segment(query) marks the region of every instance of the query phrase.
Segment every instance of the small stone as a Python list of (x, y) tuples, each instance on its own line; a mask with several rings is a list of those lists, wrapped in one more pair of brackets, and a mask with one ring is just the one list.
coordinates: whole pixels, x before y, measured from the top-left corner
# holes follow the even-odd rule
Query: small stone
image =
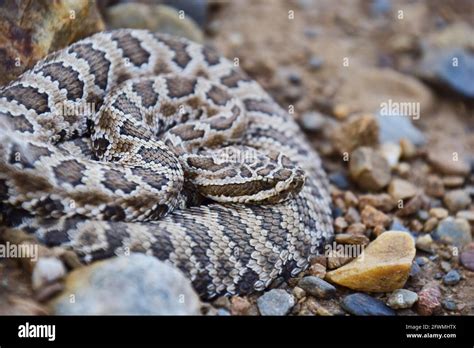
[(252, 305), (246, 298), (237, 296), (235, 296), (231, 298), (231, 314), (234, 315), (251, 315), (252, 313)]
[(41, 257), (37, 262), (33, 270), (32, 275), (32, 288), (35, 290), (39, 290), (45, 286), (50, 284), (63, 278), (66, 274), (66, 270), (63, 263), (58, 259), (54, 257)]
[(418, 294), (418, 301), (415, 307), (417, 311), (420, 315), (427, 316), (431, 315), (435, 312), (440, 309), (441, 305), (440, 301), (441, 297), (441, 293), (439, 287), (436, 283), (427, 283), (423, 288)]
[(448, 217), (444, 219), (439, 223), (437, 228), (432, 234), (434, 240), (454, 245), (458, 247), (461, 247), (471, 242), (472, 241), (471, 228), (468, 222), (464, 219)]
[(397, 174), (401, 177), (405, 178), (408, 177), (411, 171), (411, 165), (405, 162), (401, 162), (396, 165), (394, 169), (396, 174)]
[(421, 256), (422, 257), (417, 257), (415, 260), (416, 263), (421, 267), (422, 267), (428, 263), (429, 263), (429, 259), (427, 257)]
[(340, 172), (333, 173), (329, 175), (329, 181), (338, 188), (342, 190), (347, 190), (349, 187), (349, 182), (347, 177), (343, 172), (339, 171)]
[(443, 208), (432, 208), (429, 210), (429, 214), (433, 217), (440, 220), (443, 219), (447, 218), (449, 214), (447, 210)]
[(298, 284), (298, 286), (304, 290), (309, 294), (317, 298), (328, 299), (333, 297), (336, 293), (336, 288), (324, 280), (314, 276), (307, 276), (302, 278)]
[(368, 190), (377, 191), (387, 186), (391, 178), (390, 167), (386, 160), (372, 149), (368, 147), (360, 147), (352, 153), (349, 164), (349, 170), (351, 178), (363, 189)]
[(422, 230), (423, 226), (423, 224), (418, 220), (415, 219), (410, 221), (409, 226), (410, 230), (414, 232), (420, 232)]
[(392, 223), (390, 226), (390, 230), (394, 230), (401, 231), (410, 232), (410, 230), (403, 225), (403, 224), (398, 218), (394, 218)]
[(390, 13), (390, 12), (392, 8), (392, 2), (389, 0), (373, 0), (370, 5), (371, 13), (376, 16), (386, 15), (386, 14)]
[(347, 206), (351, 207), (355, 207), (357, 206), (359, 202), (355, 194), (350, 191), (345, 191), (344, 194), (344, 200)]
[(403, 287), (408, 277), (415, 254), (414, 240), (407, 232), (389, 231), (382, 234), (365, 248), (364, 252), (358, 257), (347, 265), (327, 273), (326, 278), (332, 282), (349, 288), (353, 290), (375, 292), (388, 292)]
[(443, 283), (446, 285), (456, 285), (461, 280), (461, 276), (458, 271), (453, 269), (454, 270), (450, 270), (443, 278)]
[(379, 237), (380, 235), (386, 231), (385, 227), (384, 227), (380, 225), (379, 225), (374, 228), (373, 227), (372, 236), (375, 238)]
[(442, 274), (444, 273), (438, 272), (435, 273), (433, 278), (437, 280), (438, 280), (442, 279), (444, 275)]
[(470, 170), (469, 164), (465, 161), (458, 155), (455, 156), (456, 151), (440, 150), (441, 149), (432, 148), (428, 150), (428, 160), (433, 167), (441, 173), (447, 175), (454, 175), (465, 176), (469, 174)]
[(394, 199), (398, 201), (413, 197), (417, 194), (418, 191), (416, 187), (408, 181), (400, 179), (393, 179), (390, 183), (388, 188), (388, 192)]
[(449, 272), (452, 268), (450, 263), (446, 261), (441, 261), (440, 265), (441, 269), (445, 272)]
[(391, 316), (396, 315), (395, 311), (394, 311), (383, 302), (368, 295), (361, 293), (356, 293), (346, 296), (342, 301), (341, 305), (344, 310), (351, 314), (359, 316)]
[(218, 308), (217, 311), (217, 315), (220, 316), (230, 316), (231, 314), (227, 309), (223, 308)]
[(346, 233), (342, 233), (344, 234), (336, 234), (335, 239), (336, 243), (343, 244), (365, 245), (369, 244), (369, 240), (365, 235), (361, 235), (361, 234), (357, 235)]
[(346, 264), (353, 259), (352, 257), (336, 256), (329, 256), (327, 260), (328, 260), (327, 268), (333, 270), (331, 269), (336, 269)]
[(309, 274), (313, 276), (315, 276), (319, 278), (324, 279), (326, 275), (326, 266), (323, 265), (318, 263), (314, 263), (316, 264), (312, 264), (309, 268)]
[(348, 227), (348, 223), (346, 221), (343, 217), (337, 217), (334, 221), (334, 225), (336, 233), (338, 232), (342, 232), (343, 231)]
[(349, 115), (351, 111), (349, 107), (347, 105), (343, 104), (338, 104), (336, 105), (335, 105), (332, 111), (333, 111), (334, 116), (338, 119), (342, 120), (347, 118)]
[(470, 210), (464, 210), (462, 211), (458, 211), (456, 215), (457, 218), (459, 218), (467, 220), (469, 223), (473, 224), (474, 222), (474, 211)]
[(398, 164), (398, 163), (401, 156), (401, 148), (398, 144), (392, 143), (385, 143), (381, 145), (379, 149), (379, 153), (384, 157), (392, 169), (393, 168)]
[(444, 198), (444, 202), (448, 209), (452, 212), (456, 212), (465, 208), (468, 207), (471, 202), (471, 199), (468, 193), (464, 190), (459, 189), (461, 190), (454, 190), (449, 192), (445, 194)]
[(474, 271), (474, 250), (467, 250), (463, 252), (462, 252), (460, 256), (460, 261), (463, 266), (467, 269), (471, 271)]
[(390, 217), (378, 210), (371, 206), (366, 206), (363, 210), (361, 214), (361, 219), (364, 224), (369, 227), (383, 226), (388, 227), (391, 221)]
[(444, 186), (450, 188), (454, 188), (462, 186), (464, 183), (464, 178), (460, 176), (447, 176), (443, 178), (443, 182)]
[(424, 202), (422, 197), (419, 193), (417, 195), (408, 200), (408, 202), (404, 204), (402, 209), (400, 209), (397, 213), (398, 216), (409, 216), (414, 214), (418, 212), (422, 207)]
[(401, 157), (404, 159), (409, 159), (413, 158), (416, 154), (416, 148), (414, 144), (408, 139), (404, 138), (402, 138), (399, 143), (401, 148)]
[(438, 224), (438, 219), (434, 217), (430, 217), (425, 223), (423, 227), (423, 232), (427, 233), (431, 232), (435, 229)]
[(364, 224), (360, 223), (353, 223), (347, 228), (346, 232), (350, 234), (359, 235), (363, 235), (366, 231), (366, 227)]
[(424, 221), (428, 220), (429, 216), (430, 217), (428, 212), (425, 210), (421, 210), (417, 212), (417, 216), (420, 220)]
[[(200, 314), (201, 303), (190, 282), (180, 270), (152, 256), (136, 253), (132, 253), (128, 256), (121, 256), (94, 263), (88, 266), (79, 268), (68, 274), (65, 281), (65, 289), (60, 297), (53, 300), (52, 305), (57, 315), (108, 315), (112, 314), (133, 315), (196, 315)], [(70, 294), (74, 294), (75, 300), (72, 304), (70, 300)]]
[(297, 298), (295, 299), (300, 300), (306, 296), (306, 292), (301, 288), (297, 286), (293, 288), (293, 295)]
[(443, 182), (441, 178), (435, 175), (429, 175), (426, 182), (425, 189), (426, 194), (433, 197), (443, 197), (445, 192), (444, 186)]
[(325, 117), (320, 113), (318, 112), (313, 111), (311, 112), (307, 112), (303, 114), (301, 118), (301, 122), (300, 122), (304, 130), (312, 132), (317, 132), (323, 129), (327, 122)]
[(449, 311), (453, 311), (457, 310), (457, 307), (456, 302), (450, 299), (444, 299), (442, 302), (442, 307), (447, 310)]
[(411, 308), (415, 303), (418, 299), (418, 295), (414, 292), (409, 290), (403, 289), (398, 289), (393, 292), (388, 299), (387, 303), (391, 308), (396, 309), (402, 309)]
[(368, 194), (359, 196), (359, 208), (362, 210), (368, 205), (380, 210), (384, 212), (390, 212), (396, 206), (396, 202), (390, 195), (385, 193), (379, 194)]
[(257, 300), (257, 305), (261, 315), (282, 316), (287, 314), (295, 304), (295, 300), (293, 296), (284, 290), (278, 289), (273, 289), (260, 296)]
[(433, 250), (433, 240), (430, 234), (420, 235), (416, 240), (416, 248), (423, 251), (431, 253)]
[(349, 208), (344, 216), (346, 221), (350, 224), (357, 223), (361, 221), (361, 218), (359, 213), (358, 210), (353, 207), (349, 207)]
[[(332, 141), (336, 148), (341, 154), (350, 153), (360, 146), (375, 147), (378, 143), (378, 128), (376, 120), (373, 115), (362, 115), (360, 116), (352, 117), (344, 122), (343, 124), (335, 128), (331, 136)], [(339, 110), (336, 108), (333, 113), (339, 118), (344, 118), (343, 115), (346, 115), (347, 110)]]
[(421, 271), (421, 269), (417, 262), (413, 262), (410, 271), (409, 276), (412, 277), (412, 278), (417, 276)]
[(397, 115), (388, 117), (380, 114), (378, 114), (376, 118), (379, 128), (379, 139), (380, 143), (399, 143), (401, 139), (407, 139), (417, 146), (422, 145), (426, 142), (425, 136), (423, 134), (419, 129), (414, 126), (409, 117), (404, 116), (406, 115), (395, 116)]

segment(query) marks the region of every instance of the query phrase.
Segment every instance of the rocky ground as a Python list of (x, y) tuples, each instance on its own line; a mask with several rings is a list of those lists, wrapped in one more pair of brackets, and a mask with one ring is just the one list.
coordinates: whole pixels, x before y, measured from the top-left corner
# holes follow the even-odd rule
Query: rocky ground
[[(171, 269), (144, 256), (135, 255), (125, 260), (115, 259), (80, 268), (73, 255), (60, 250), (41, 249), (43, 260), (35, 264), (23, 263), (20, 267), (10, 260), (0, 263), (0, 313), (129, 313), (146, 314), (161, 310), (165, 313), (239, 315), (474, 315), (474, 246), (472, 235), (474, 220), (474, 155), (473, 111), (474, 99), (474, 30), (472, 26), (472, 1), (360, 1), (300, 0), (296, 1), (255, 1), (215, 2), (197, 1), (184, 10), (199, 23), (179, 19), (180, 12), (167, 7), (143, 7), (132, 15), (127, 3), (109, 7), (102, 1), (99, 6), (104, 20), (89, 28), (132, 26), (170, 32), (211, 43), (229, 58), (238, 58), (239, 64), (268, 90), (297, 119), (320, 154), (330, 179), (334, 207), (335, 249), (339, 246), (362, 246), (364, 258), (353, 260), (345, 254), (314, 257), (308, 270), (297, 278), (276, 281), (268, 292), (243, 297), (221, 298), (200, 307), (189, 284)], [(390, 101), (416, 104), (420, 108), (397, 116), (384, 114), (383, 104)], [(67, 32), (65, 44), (78, 39), (71, 32), (81, 36), (81, 30), (66, 25), (53, 27), (41, 23), (43, 30)], [(20, 50), (26, 40), (12, 40), (7, 55)], [(162, 298), (186, 294), (164, 310)], [(154, 271), (161, 272), (168, 281), (153, 287)], [(35, 243), (11, 232), (4, 239)], [(122, 289), (113, 303), (106, 299), (118, 287)], [(138, 273), (143, 275), (130, 283), (129, 278)], [(108, 278), (103, 275), (112, 273), (118, 276)]]

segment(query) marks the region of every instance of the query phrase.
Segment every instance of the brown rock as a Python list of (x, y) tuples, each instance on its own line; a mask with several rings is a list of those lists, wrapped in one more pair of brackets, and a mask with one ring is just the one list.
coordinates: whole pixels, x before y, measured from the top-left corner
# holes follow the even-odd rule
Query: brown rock
[(374, 146), (378, 144), (378, 123), (373, 115), (362, 115), (360, 116), (352, 117), (335, 129), (332, 135), (332, 139), (335, 147), (342, 154), (346, 152), (349, 153), (361, 146)]
[(360, 222), (360, 215), (358, 211), (358, 210), (353, 207), (350, 207), (347, 211), (344, 217), (346, 221), (350, 224)]
[(252, 304), (246, 299), (246, 298), (242, 297), (235, 296), (231, 298), (231, 314), (234, 315), (256, 315), (256, 308), (253, 308)]
[(322, 279), (324, 279), (324, 278), (326, 274), (326, 267), (321, 264), (317, 263), (311, 265), (308, 270), (310, 275), (318, 277)]
[(416, 195), (418, 191), (416, 187), (408, 181), (396, 178), (391, 181), (389, 185), (388, 190), (389, 193), (396, 201), (403, 200), (410, 198)]
[(442, 179), (443, 181), (444, 186), (450, 188), (454, 188), (462, 186), (464, 182), (464, 178), (460, 176), (447, 176)]
[(0, 42), (2, 42), (2, 52), (0, 60), (0, 86), (20, 75), (24, 71), (33, 66), (35, 62), (52, 52), (60, 49), (80, 39), (91, 35), (96, 32), (104, 30), (105, 26), (99, 14), (95, 1), (59, 1), (47, 5), (40, 1), (11, 1), (1, 3), (0, 8)]
[(438, 223), (438, 219), (434, 217), (430, 217), (425, 223), (423, 227), (423, 231), (426, 233), (428, 233), (434, 230), (436, 227)]
[(434, 217), (440, 220), (445, 218), (448, 217), (449, 214), (447, 210), (443, 208), (431, 208), (429, 211), (430, 216)]
[(376, 238), (386, 231), (385, 227), (381, 226), (383, 225), (379, 225), (375, 227), (372, 232), (372, 235)]
[(343, 244), (348, 244), (365, 245), (369, 244), (369, 240), (365, 235), (359, 234), (360, 235), (345, 233), (341, 233), (343, 234), (336, 234), (335, 239), (336, 243)]
[(355, 207), (357, 206), (359, 202), (358, 199), (353, 192), (349, 191), (345, 191), (344, 194), (344, 200), (347, 206), (350, 207)]
[(433, 314), (442, 307), (440, 302), (441, 296), (441, 292), (438, 285), (434, 282), (425, 285), (422, 290), (418, 294), (418, 301), (415, 306), (416, 309), (419, 314), (425, 316), (429, 316)]
[(458, 190), (454, 190), (449, 192), (445, 194), (444, 198), (444, 202), (445, 204), (451, 212), (456, 212), (465, 208), (471, 203), (471, 199), (469, 195), (465, 190), (460, 189)]
[(433, 197), (441, 197), (443, 196), (445, 191), (443, 182), (441, 178), (435, 175), (429, 175), (426, 182), (425, 189), (426, 194)]
[(428, 155), (428, 160), (434, 168), (443, 174), (448, 175), (455, 175), (464, 176), (468, 175), (470, 171), (470, 167), (468, 163), (462, 159), (461, 155), (454, 151), (441, 150), (434, 148), (429, 150)]
[(400, 145), (402, 153), (402, 155), (401, 153), (403, 159), (409, 159), (413, 158), (416, 154), (416, 148), (414, 144), (408, 139), (404, 138), (403, 137), (400, 141)]
[(389, 183), (391, 176), (390, 167), (387, 161), (379, 154), (369, 147), (360, 147), (351, 154), (349, 166), (349, 172), (351, 177), (361, 188), (366, 190), (377, 191), (382, 189)]
[(362, 221), (366, 226), (371, 227), (375, 227), (380, 225), (383, 226), (388, 227), (391, 221), (391, 218), (382, 212), (378, 210), (371, 206), (366, 206), (363, 210), (361, 214), (361, 217)]
[(348, 223), (346, 221), (343, 217), (337, 217), (334, 221), (334, 225), (336, 233), (337, 232), (341, 232), (347, 228), (348, 227)]
[(353, 261), (346, 265), (333, 271), (327, 273), (326, 279), (334, 283), (354, 289), (352, 290), (375, 292), (389, 292), (401, 288), (405, 283), (408, 278), (415, 252), (414, 240), (408, 233), (397, 231), (389, 231), (382, 234), (367, 247), (362, 254)]
[(414, 214), (420, 210), (423, 205), (423, 199), (421, 195), (416, 195), (416, 196), (412, 198), (406, 203), (403, 206), (397, 213), (398, 216), (408, 216)]
[(369, 194), (363, 195), (359, 197), (359, 208), (364, 209), (366, 205), (372, 206), (384, 212), (389, 212), (395, 208), (396, 202), (390, 195), (385, 193), (379, 194)]
[(360, 234), (364, 234), (366, 230), (366, 226), (364, 224), (360, 223), (353, 223), (347, 228), (346, 232), (352, 234), (356, 235)]
[(415, 232), (419, 232), (423, 229), (423, 225), (419, 220), (415, 219), (413, 220), (411, 220), (409, 226), (410, 230), (414, 231)]

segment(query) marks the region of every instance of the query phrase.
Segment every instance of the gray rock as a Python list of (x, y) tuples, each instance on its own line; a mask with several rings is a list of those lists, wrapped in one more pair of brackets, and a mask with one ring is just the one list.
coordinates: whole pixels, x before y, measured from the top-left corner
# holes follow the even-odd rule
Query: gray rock
[(391, 308), (396, 309), (402, 309), (411, 308), (418, 299), (418, 295), (414, 292), (409, 290), (403, 289), (398, 289), (393, 292), (388, 299), (387, 303)]
[(159, 260), (155, 257), (137, 253), (133, 253), (128, 256), (122, 256), (94, 263), (88, 266), (80, 268), (69, 274), (65, 281), (65, 291), (51, 303), (55, 314), (62, 315), (194, 315), (200, 314), (201, 303), (190, 282), (180, 270)]
[(347, 177), (342, 171), (338, 171), (329, 175), (329, 178), (330, 182), (338, 188), (342, 190), (347, 190), (349, 187), (349, 182)]
[(443, 278), (443, 283), (447, 285), (456, 285), (461, 280), (461, 276), (458, 271), (453, 269), (454, 270), (450, 270)]
[(331, 298), (335, 295), (336, 289), (334, 286), (320, 278), (315, 276), (306, 276), (299, 281), (298, 286), (304, 290), (309, 294), (318, 298), (322, 298), (326, 299)]
[(432, 234), (434, 240), (437, 241), (446, 242), (454, 245), (458, 247), (461, 247), (471, 242), (472, 240), (471, 232), (471, 228), (468, 222), (464, 219), (448, 217), (449, 218), (444, 219), (439, 223), (437, 228)]
[(346, 296), (341, 303), (342, 308), (347, 312), (354, 315), (361, 316), (368, 316), (372, 315), (381, 316), (392, 316), (396, 315), (396, 312), (381, 301), (363, 293), (357, 293)]
[(410, 271), (409, 276), (413, 278), (414, 277), (415, 277), (420, 273), (421, 269), (419, 265), (415, 262), (413, 262)]
[(471, 202), (471, 199), (469, 195), (465, 190), (460, 189), (458, 190), (454, 190), (449, 192), (445, 194), (444, 198), (444, 202), (448, 209), (452, 212), (456, 212), (465, 208), (468, 207)]
[(53, 257), (41, 257), (37, 262), (33, 270), (32, 275), (32, 287), (34, 290), (38, 290), (49, 284), (50, 284), (64, 277), (66, 270), (62, 261), (57, 258)]
[(372, 14), (376, 16), (384, 15), (389, 13), (392, 9), (392, 5), (391, 0), (375, 0), (371, 1), (370, 9)]
[(165, 0), (164, 4), (171, 6), (175, 8), (179, 11), (179, 10), (183, 10), (185, 13), (185, 15), (189, 15), (200, 27), (204, 27), (207, 21), (208, 15), (208, 0), (195, 0), (191, 1), (185, 0)]
[(326, 123), (326, 119), (321, 113), (312, 111), (314, 112), (307, 112), (302, 115), (300, 123), (304, 130), (313, 132), (317, 132), (321, 130), (322, 130)]
[(376, 118), (378, 122), (379, 128), (379, 139), (380, 143), (394, 143), (398, 144), (401, 139), (405, 138), (412, 142), (415, 145), (419, 146), (425, 144), (426, 140), (424, 134), (417, 128), (413, 125), (411, 119), (405, 115), (395, 116), (387, 116), (378, 114)]
[(474, 55), (466, 50), (459, 48), (446, 48), (444, 49), (431, 49), (425, 54), (417, 70), (417, 74), (422, 78), (435, 84), (446, 88), (465, 98), (474, 99)]
[(287, 314), (295, 304), (295, 300), (293, 296), (284, 290), (280, 289), (274, 289), (265, 293), (257, 299), (257, 305), (261, 315), (270, 316), (282, 316)]
[(449, 299), (444, 299), (441, 304), (443, 308), (449, 311), (453, 311), (457, 310), (457, 305), (453, 300)]

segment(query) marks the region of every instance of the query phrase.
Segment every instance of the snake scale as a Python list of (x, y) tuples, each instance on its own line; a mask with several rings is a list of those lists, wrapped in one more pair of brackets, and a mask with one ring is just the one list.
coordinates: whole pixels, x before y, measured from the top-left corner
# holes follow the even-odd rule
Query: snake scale
[(211, 48), (181, 38), (139, 30), (122, 29), (96, 34), (49, 55), (0, 91), (0, 208), (5, 223), (33, 234), (44, 244), (72, 249), (86, 262), (134, 252), (151, 254), (180, 268), (189, 278), (200, 295), (204, 298), (265, 290), (276, 278), (294, 276), (306, 268), (311, 255), (321, 253), (324, 245), (333, 234), (327, 180), (319, 159), (292, 118), (254, 81), (232, 62), (220, 56)]

